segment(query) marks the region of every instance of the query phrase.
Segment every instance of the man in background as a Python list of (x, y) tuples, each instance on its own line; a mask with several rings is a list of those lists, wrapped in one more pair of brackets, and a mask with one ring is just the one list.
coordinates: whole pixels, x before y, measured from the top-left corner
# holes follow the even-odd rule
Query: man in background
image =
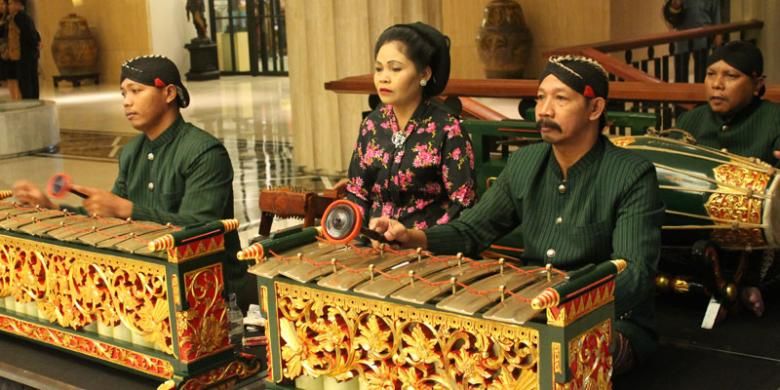
[[(669, 0), (664, 5), (663, 12), (665, 20), (676, 30), (683, 30), (697, 28), (721, 23), (721, 13), (720, 0)], [(675, 82), (689, 82), (690, 67), (690, 57), (694, 58), (694, 81), (698, 83), (703, 81), (706, 69), (706, 60), (709, 54), (708, 38), (697, 38), (692, 40), (675, 42), (674, 47), (675, 61)], [(721, 42), (721, 36), (714, 36), (713, 40), (714, 46), (719, 46)]]

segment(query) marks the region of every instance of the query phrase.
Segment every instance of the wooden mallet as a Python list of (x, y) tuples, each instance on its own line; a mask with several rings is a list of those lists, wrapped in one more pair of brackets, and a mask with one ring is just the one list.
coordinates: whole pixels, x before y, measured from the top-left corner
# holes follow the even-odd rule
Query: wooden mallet
[(69, 175), (62, 173), (58, 173), (51, 177), (48, 182), (47, 189), (48, 195), (54, 198), (64, 198), (69, 192), (84, 199), (89, 198), (86, 194), (72, 188), (72, 181)]

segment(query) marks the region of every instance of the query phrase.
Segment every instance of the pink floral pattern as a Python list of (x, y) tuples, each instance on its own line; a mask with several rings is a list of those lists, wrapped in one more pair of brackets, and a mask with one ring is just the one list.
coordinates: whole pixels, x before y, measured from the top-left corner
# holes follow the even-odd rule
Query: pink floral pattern
[(416, 154), (415, 158), (413, 162), (413, 167), (418, 168), (436, 166), (441, 162), (441, 157), (437, 148), (431, 147), (431, 145), (419, 144), (415, 146), (414, 151)]
[(410, 169), (406, 170), (398, 173), (397, 175), (393, 176), (393, 183), (402, 190), (407, 190), (413, 183), (414, 175)]
[[(471, 143), (467, 133), (461, 128), (458, 119), (448, 114), (435, 104), (425, 99), (416, 110), (405, 129), (401, 130), (391, 105), (382, 105), (366, 117), (361, 126), (349, 169), (348, 198), (361, 206), (370, 217), (387, 216), (398, 220), (408, 227), (427, 228), (434, 225), (446, 223), (456, 218), (462, 210), (473, 205), (476, 197), (474, 187), (474, 158)], [(406, 138), (403, 146), (397, 149), (392, 142), (393, 133), (403, 131)]]
[(363, 184), (363, 179), (360, 177), (354, 177), (349, 179), (346, 187), (347, 191), (363, 200), (368, 200), (368, 192), (364, 189)]

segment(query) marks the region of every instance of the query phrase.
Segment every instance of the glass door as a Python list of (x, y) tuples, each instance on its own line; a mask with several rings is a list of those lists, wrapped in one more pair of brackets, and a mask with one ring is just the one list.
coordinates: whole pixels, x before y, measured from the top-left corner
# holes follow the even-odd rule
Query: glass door
[(285, 0), (252, 0), (254, 30), (255, 34), (254, 49), (257, 54), (256, 59), (259, 74), (270, 75), (287, 75), (287, 52), (286, 43)]
[(222, 74), (283, 75), (287, 75), (287, 53), (285, 27), (285, 0), (209, 0), (210, 14), (209, 12), (212, 40), (217, 44), (219, 67)]
[(224, 74), (247, 74), (252, 73), (252, 66), (250, 46), (250, 32), (248, 28), (247, 0), (209, 0), (212, 38), (217, 43), (219, 69)]

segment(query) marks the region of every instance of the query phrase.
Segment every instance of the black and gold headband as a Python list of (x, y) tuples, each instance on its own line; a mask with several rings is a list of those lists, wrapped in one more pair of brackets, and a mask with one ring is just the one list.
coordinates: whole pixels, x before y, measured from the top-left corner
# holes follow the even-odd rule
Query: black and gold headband
[(552, 74), (562, 82), (577, 92), (588, 98), (602, 97), (606, 99), (608, 95), (609, 85), (608, 75), (604, 68), (597, 62), (587, 57), (570, 55), (564, 56), (555, 56), (550, 58), (539, 79), (540, 81)]
[(168, 85), (174, 85), (177, 91), (177, 102), (179, 106), (183, 108), (189, 106), (189, 94), (186, 88), (182, 83), (180, 74), (175, 64), (169, 59), (161, 55), (149, 55), (136, 57), (125, 62), (121, 66), (120, 83), (125, 79), (129, 79), (142, 84), (162, 88)]

